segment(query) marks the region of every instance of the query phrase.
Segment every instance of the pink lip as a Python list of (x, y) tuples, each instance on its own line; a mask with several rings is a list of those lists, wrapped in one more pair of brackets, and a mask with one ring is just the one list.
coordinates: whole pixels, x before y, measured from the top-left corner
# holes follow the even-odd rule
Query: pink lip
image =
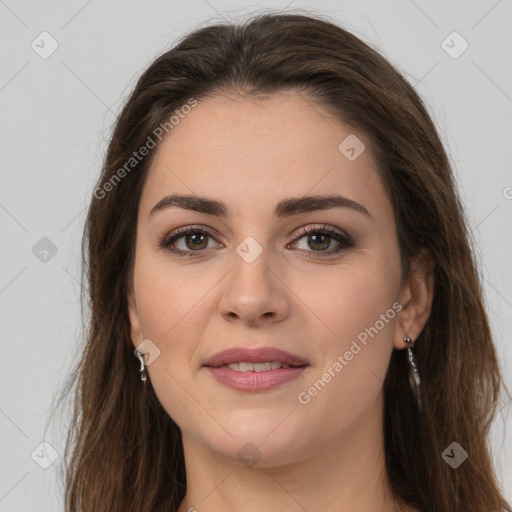
[[(271, 347), (264, 347), (256, 349), (251, 349), (243, 347), (235, 347), (220, 352), (209, 358), (204, 365), (217, 381), (235, 390), (254, 392), (269, 390), (299, 377), (309, 364), (298, 356), (282, 350)], [(288, 364), (291, 368), (282, 368), (275, 370), (268, 370), (261, 372), (247, 371), (249, 372), (236, 371), (224, 365), (239, 362), (247, 362), (254, 363), (276, 361)]]
[(277, 348), (269, 347), (263, 347), (254, 349), (250, 349), (245, 347), (234, 347), (219, 352), (205, 361), (204, 366), (213, 367), (218, 367), (227, 364), (239, 362), (247, 362), (254, 363), (272, 361), (277, 361), (288, 364), (292, 366), (301, 366), (309, 364), (296, 355)]
[(258, 392), (268, 390), (290, 381), (300, 376), (307, 366), (297, 366), (299, 367), (282, 368), (275, 370), (268, 370), (261, 372), (248, 371), (246, 372), (232, 370), (228, 367), (206, 367), (217, 381), (233, 389), (240, 391)]

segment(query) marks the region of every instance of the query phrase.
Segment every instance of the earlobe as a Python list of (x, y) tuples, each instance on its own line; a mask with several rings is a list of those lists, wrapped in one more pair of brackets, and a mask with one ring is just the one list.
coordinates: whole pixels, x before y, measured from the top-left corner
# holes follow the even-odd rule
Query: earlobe
[(431, 312), (434, 290), (434, 275), (435, 265), (429, 253), (424, 249), (415, 257), (411, 259), (410, 273), (408, 281), (404, 286), (401, 292), (401, 303), (403, 307), (397, 317), (397, 324), (395, 332), (394, 347), (398, 349), (403, 349), (408, 346), (403, 337), (408, 336), (413, 340), (417, 339), (427, 322)]

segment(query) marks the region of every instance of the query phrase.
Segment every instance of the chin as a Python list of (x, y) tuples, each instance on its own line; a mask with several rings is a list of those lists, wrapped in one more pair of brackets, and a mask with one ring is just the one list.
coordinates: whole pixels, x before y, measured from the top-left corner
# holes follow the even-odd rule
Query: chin
[(296, 441), (297, 437), (291, 437), (287, 439), (282, 438), (270, 440), (270, 437), (265, 440), (265, 435), (262, 440), (257, 440), (251, 441), (251, 437), (237, 436), (228, 442), (225, 439), (221, 444), (218, 439), (212, 440), (212, 444), (209, 445), (212, 451), (236, 463), (249, 468), (269, 468), (282, 466), (293, 462), (298, 449)]
[(218, 415), (213, 422), (216, 426), (211, 429), (212, 423), (200, 422), (201, 426), (206, 426), (208, 430), (196, 431), (195, 437), (201, 439), (200, 443), (221, 456), (249, 467), (272, 467), (281, 465), (292, 461), (294, 454), (305, 444), (304, 429), (297, 422), (298, 418), (293, 418), (293, 414), (289, 415), (291, 408), (284, 409), (276, 407), (275, 409), (263, 409), (259, 408), (239, 410), (228, 416)]

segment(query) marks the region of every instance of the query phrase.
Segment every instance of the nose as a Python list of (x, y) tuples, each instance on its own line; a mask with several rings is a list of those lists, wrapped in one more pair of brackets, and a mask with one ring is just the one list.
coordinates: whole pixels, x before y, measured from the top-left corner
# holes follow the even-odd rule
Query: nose
[(288, 317), (290, 309), (290, 291), (286, 284), (284, 273), (275, 261), (270, 261), (270, 251), (264, 248), (262, 252), (252, 261), (235, 252), (232, 258), (233, 266), (225, 281), (221, 299), (219, 303), (219, 312), (226, 321), (239, 323), (252, 326), (265, 325), (282, 321)]

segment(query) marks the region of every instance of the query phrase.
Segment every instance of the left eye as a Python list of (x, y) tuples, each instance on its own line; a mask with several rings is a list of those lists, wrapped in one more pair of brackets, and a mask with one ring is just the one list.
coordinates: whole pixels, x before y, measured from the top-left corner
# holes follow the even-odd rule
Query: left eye
[[(351, 237), (328, 226), (319, 227), (300, 228), (296, 235), (295, 241), (288, 245), (294, 246), (302, 239), (307, 237), (307, 244), (313, 251), (302, 248), (298, 249), (307, 253), (322, 253), (322, 255), (331, 255), (336, 254), (353, 246), (354, 243)], [(201, 252), (208, 247), (209, 237), (215, 239), (214, 235), (209, 231), (203, 228), (187, 227), (178, 229), (163, 238), (158, 245), (162, 248), (180, 257), (195, 257), (195, 253)], [(328, 251), (324, 250), (330, 246), (333, 240), (338, 242), (339, 247)], [(183, 240), (185, 246), (181, 248), (177, 247), (177, 242)], [(323, 257), (320, 255), (312, 255), (309, 257)]]
[[(293, 244), (294, 245), (303, 238), (306, 238), (308, 246), (314, 250), (309, 252), (306, 248), (306, 252), (321, 253), (320, 255), (312, 254), (308, 255), (311, 257), (321, 257), (325, 255), (331, 255), (339, 253), (351, 247), (353, 247), (354, 243), (351, 237), (328, 226), (324, 226), (320, 228), (301, 228), (298, 234), (300, 235)], [(338, 243), (338, 248), (332, 249), (329, 251), (324, 250), (330, 246), (333, 240)]]

